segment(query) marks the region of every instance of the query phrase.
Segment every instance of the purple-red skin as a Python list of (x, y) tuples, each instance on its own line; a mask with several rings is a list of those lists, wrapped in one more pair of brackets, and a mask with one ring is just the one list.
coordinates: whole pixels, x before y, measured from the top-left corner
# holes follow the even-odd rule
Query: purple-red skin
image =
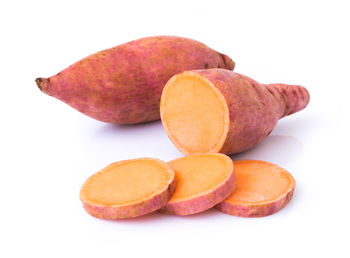
[(262, 217), (271, 215), (282, 209), (285, 205), (286, 206), (293, 196), (294, 188), (291, 188), (286, 194), (282, 196), (278, 199), (271, 202), (260, 204), (244, 204), (246, 205), (240, 204), (241, 205), (235, 204), (237, 205), (227, 202), (223, 201), (215, 206), (220, 211), (230, 215), (245, 217)]
[(174, 192), (176, 188), (176, 183), (175, 177), (169, 185), (167, 189), (157, 194), (150, 199), (142, 202), (130, 205), (115, 206), (111, 206), (93, 205), (83, 201), (83, 206), (86, 212), (95, 217), (102, 219), (110, 219), (108, 220), (122, 219), (138, 217), (155, 211), (159, 209), (165, 205), (171, 197)]
[(178, 201), (179, 202), (168, 202), (166, 206), (159, 210), (160, 212), (168, 214), (178, 215), (182, 215), (182, 216), (195, 214), (209, 209), (213, 207), (217, 204), (223, 201), (232, 194), (236, 186), (236, 179), (235, 174), (233, 169), (232, 173), (228, 179), (215, 189), (208, 193), (191, 199)]
[(292, 114), (305, 108), (309, 102), (310, 96), (306, 88), (297, 85), (275, 84), (261, 84), (246, 76), (224, 69), (212, 69), (208, 70), (197, 70), (184, 73), (195, 73), (203, 76), (213, 83), (225, 98), (229, 111), (229, 130), (225, 142), (219, 152), (227, 154), (232, 154), (242, 152), (251, 148), (259, 143), (269, 135), (275, 126), (278, 120), (288, 115)]
[(227, 56), (218, 52), (195, 40), (172, 36), (154, 36), (132, 41), (91, 55), (72, 65), (52, 77), (46, 78), (37, 78), (36, 83), (40, 90), (49, 95), (61, 100), (84, 114), (101, 121), (119, 124), (134, 124), (156, 120), (160, 118), (159, 105), (162, 90), (166, 83), (173, 75), (187, 70), (217, 68), (221, 68), (233, 70), (235, 63)]

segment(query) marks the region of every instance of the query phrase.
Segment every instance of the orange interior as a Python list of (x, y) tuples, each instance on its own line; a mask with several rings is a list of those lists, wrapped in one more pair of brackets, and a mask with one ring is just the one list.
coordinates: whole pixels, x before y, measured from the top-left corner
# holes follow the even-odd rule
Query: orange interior
[(228, 108), (224, 97), (216, 87), (207, 79), (199, 74), (189, 72), (185, 72), (175, 76), (166, 84), (162, 94), (161, 105), (161, 114), (163, 125), (170, 138), (179, 149), (181, 151), (186, 154), (213, 152), (218, 152), (221, 148), (226, 138), (228, 132), (229, 118)]
[(222, 184), (231, 176), (233, 169), (233, 165), (232, 161), (228, 156), (221, 154), (200, 154), (177, 159), (168, 163), (173, 169), (175, 172), (175, 177), (177, 186), (175, 192), (169, 202), (173, 202), (190, 199), (197, 196), (202, 195), (215, 189)]
[(91, 204), (104, 205), (118, 205), (129, 204), (143, 200), (163, 191), (167, 188), (169, 184), (174, 178), (174, 174), (170, 167), (165, 163), (154, 159), (133, 159), (114, 163), (88, 178), (81, 190), (81, 198), (83, 202), (87, 202)]
[(277, 199), (286, 193), (295, 186), (295, 182), (292, 176), (285, 170), (273, 164), (267, 162), (250, 160), (242, 160), (233, 162), (236, 175), (236, 189), (226, 201), (234, 204), (245, 203), (252, 204), (273, 201)]

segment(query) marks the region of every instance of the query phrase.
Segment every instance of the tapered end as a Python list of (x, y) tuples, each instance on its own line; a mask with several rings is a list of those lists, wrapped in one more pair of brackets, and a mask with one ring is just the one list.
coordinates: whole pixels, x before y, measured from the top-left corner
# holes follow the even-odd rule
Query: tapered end
[(44, 78), (38, 78), (36, 79), (35, 80), (35, 81), (39, 89), (44, 92), (47, 87), (48, 81), (48, 79)]
[(305, 87), (298, 85), (291, 85), (293, 86), (288, 86), (286, 90), (286, 95), (285, 97), (287, 98), (286, 102), (285, 112), (285, 116), (293, 114), (304, 109), (308, 104), (310, 100), (310, 95), (308, 91)]
[(235, 66), (235, 62), (228, 56), (224, 54), (220, 54), (223, 62), (224, 64), (225, 69), (232, 70), (234, 70)]
[(310, 100), (310, 95), (308, 91), (305, 87), (298, 85), (275, 84), (268, 84), (267, 88), (274, 97), (278, 99), (284, 109), (282, 113), (282, 117), (293, 114), (305, 108), (308, 104)]

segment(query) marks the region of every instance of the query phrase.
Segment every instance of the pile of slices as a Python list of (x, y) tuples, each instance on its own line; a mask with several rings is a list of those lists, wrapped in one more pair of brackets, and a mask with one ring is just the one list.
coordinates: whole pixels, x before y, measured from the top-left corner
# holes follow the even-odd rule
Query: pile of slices
[(158, 159), (144, 158), (121, 161), (111, 164), (97, 173), (88, 178), (81, 189), (80, 197), (86, 211), (93, 216), (105, 219), (118, 219), (138, 217), (155, 211), (177, 215), (189, 215), (199, 213), (214, 207), (220, 211), (231, 215), (247, 217), (258, 217), (270, 215), (280, 210), (291, 200), (295, 186), (295, 182), (291, 174), (284, 169), (268, 162), (253, 160), (245, 160), (233, 161), (226, 154), (212, 153), (190, 155), (186, 157), (176, 159), (166, 163)]

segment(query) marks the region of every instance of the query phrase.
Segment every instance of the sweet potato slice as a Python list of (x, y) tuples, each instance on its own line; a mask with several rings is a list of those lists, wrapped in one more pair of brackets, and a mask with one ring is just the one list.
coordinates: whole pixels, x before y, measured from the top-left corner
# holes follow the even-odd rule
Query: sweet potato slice
[(144, 158), (139, 159), (127, 160), (113, 163), (90, 177), (86, 181), (83, 185), (80, 192), (80, 198), (86, 211), (91, 215), (99, 218), (108, 219), (117, 219), (137, 217), (157, 210), (165, 205), (171, 196), (175, 189), (174, 173), (171, 167), (164, 162), (156, 159)]
[(242, 160), (233, 162), (237, 180), (237, 186), (235, 190), (227, 199), (216, 206), (216, 208), (225, 213), (232, 215), (246, 217), (259, 217), (271, 215), (284, 207), (291, 200), (295, 186), (295, 181), (291, 174), (284, 169), (268, 162), (253, 160)]
[(198, 213), (208, 209), (223, 201), (231, 194), (235, 187), (235, 173), (234, 173), (232, 160), (228, 156), (221, 154), (198, 154), (173, 160), (168, 163), (175, 172), (175, 176), (177, 187), (173, 195), (165, 207), (160, 210), (166, 213), (178, 215), (188, 215)]

